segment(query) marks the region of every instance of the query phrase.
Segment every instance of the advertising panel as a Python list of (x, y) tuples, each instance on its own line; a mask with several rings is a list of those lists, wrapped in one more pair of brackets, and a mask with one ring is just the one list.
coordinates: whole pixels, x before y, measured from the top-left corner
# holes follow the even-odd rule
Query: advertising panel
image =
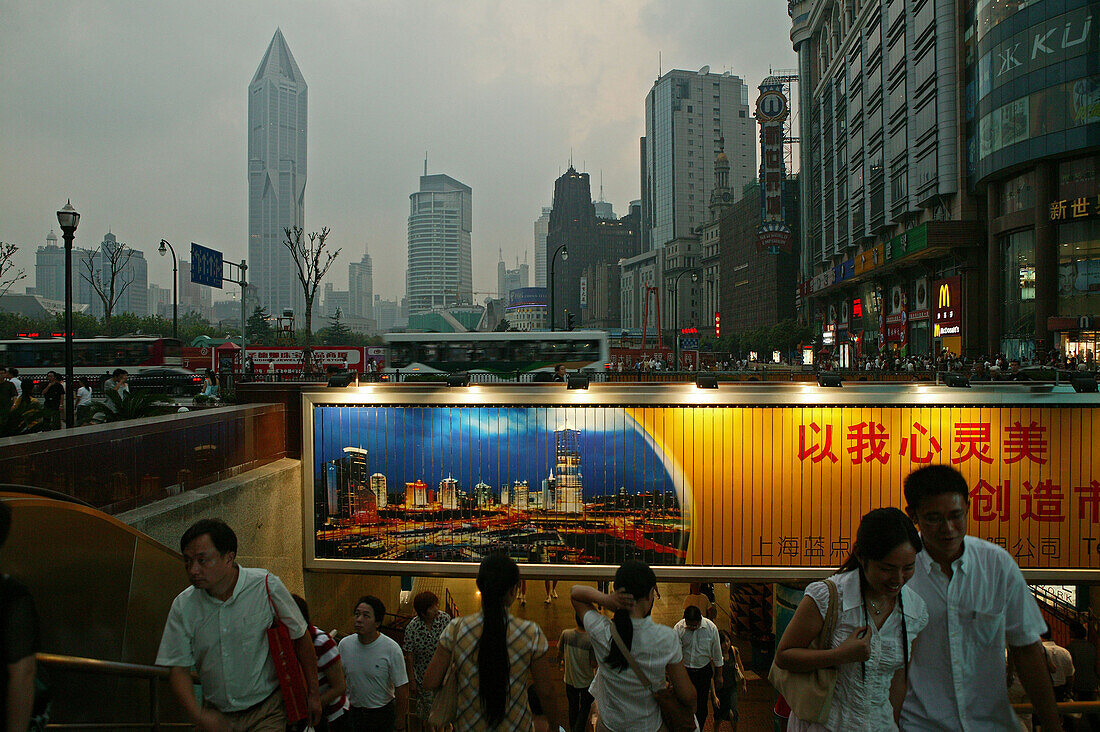
[(454, 389), (428, 405), (412, 394), (385, 404), (318, 404), (304, 410), (308, 435), (307, 510), (313, 530), (308, 537), (307, 561), (352, 560), (364, 571), (397, 572), (401, 562), (415, 563), (405, 571), (451, 572), (466, 563), (467, 570), (488, 553), (502, 551), (549, 574), (569, 566), (613, 565), (637, 557), (657, 567), (768, 568), (826, 568), (839, 566), (848, 555), (860, 517), (876, 506), (903, 506), (902, 481), (909, 472), (926, 464), (950, 464), (962, 472), (970, 485), (969, 533), (998, 543), (1024, 567), (1055, 576), (1058, 570), (1100, 569), (1100, 463), (1092, 448), (1100, 437), (1100, 398), (1072, 394), (1068, 406), (1033, 400), (1021, 393), (983, 403), (971, 393), (956, 398), (944, 387), (914, 387), (912, 403), (870, 406), (845, 386), (847, 402), (821, 397), (792, 399), (816, 387), (794, 387), (775, 398), (723, 393), (726, 403), (642, 405), (624, 387), (603, 387), (592, 405), (493, 403), (491, 395), (454, 397)]
[(962, 311), (961, 276), (954, 276), (934, 282), (932, 294), (935, 299), (933, 314), (934, 337), (950, 336), (957, 336), (961, 334)]

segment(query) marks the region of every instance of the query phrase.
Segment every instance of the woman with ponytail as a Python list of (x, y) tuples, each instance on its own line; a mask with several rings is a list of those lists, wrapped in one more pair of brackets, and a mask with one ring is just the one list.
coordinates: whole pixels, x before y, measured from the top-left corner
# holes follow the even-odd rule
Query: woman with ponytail
[(532, 682), (552, 729), (557, 730), (560, 723), (557, 700), (553, 692), (553, 665), (547, 654), (548, 641), (537, 623), (514, 617), (508, 612), (517, 595), (520, 583), (519, 569), (514, 561), (503, 555), (493, 555), (481, 561), (477, 579), (482, 605), (482, 612), (454, 619), (442, 632), (438, 647), (424, 675), (424, 687), (430, 690), (439, 689), (449, 668), (457, 675), (457, 706), (455, 724), (455, 732), (531, 732), (534, 728), (534, 717), (528, 704), (527, 687)]
[(913, 640), (928, 622), (927, 608), (918, 594), (905, 585), (914, 573), (917, 552), (922, 550), (922, 541), (912, 520), (896, 507), (872, 510), (862, 518), (850, 556), (838, 572), (827, 580), (835, 585), (837, 594), (836, 626), (827, 649), (819, 650), (808, 647), (820, 634), (829, 611), (830, 587), (824, 582), (810, 583), (778, 646), (774, 664), (780, 668), (796, 672), (809, 672), (820, 668), (837, 667), (837, 680), (825, 723), (809, 723), (792, 714), (787, 725), (788, 732), (875, 732), (896, 730), (908, 684), (907, 671)]
[[(581, 617), (595, 651), (598, 664), (598, 672), (590, 690), (596, 702), (600, 720), (596, 732), (656, 732), (663, 727), (661, 713), (652, 690), (664, 686), (666, 678), (671, 680), (674, 692), (684, 705), (695, 708), (696, 692), (682, 663), (682, 647), (673, 628), (654, 623), (650, 617), (657, 594), (656, 577), (649, 566), (639, 561), (629, 561), (619, 567), (615, 574), (613, 594), (606, 594), (588, 585), (574, 585), (571, 590), (571, 600), (577, 614)], [(613, 638), (613, 627), (650, 682), (644, 685)], [(615, 616), (611, 620), (600, 613), (597, 606), (612, 610)]]

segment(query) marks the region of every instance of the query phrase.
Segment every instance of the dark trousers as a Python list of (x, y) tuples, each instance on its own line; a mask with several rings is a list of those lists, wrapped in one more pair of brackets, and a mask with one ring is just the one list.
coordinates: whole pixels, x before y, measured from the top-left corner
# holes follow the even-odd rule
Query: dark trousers
[(691, 681), (697, 692), (697, 706), (696, 717), (701, 730), (704, 726), (708, 715), (711, 694), (711, 683), (714, 672), (709, 664), (701, 668), (686, 668), (687, 672)]
[(393, 732), (395, 728), (396, 716), (395, 702), (391, 701), (390, 703), (381, 708), (371, 709), (356, 707), (352, 707), (343, 715), (349, 719), (345, 728), (351, 732)]
[(587, 687), (574, 687), (566, 684), (565, 687), (568, 705), (569, 732), (584, 732), (593, 702), (593, 698)]
[[(1083, 719), (1088, 724), (1079, 723), (1077, 726), (1078, 730), (1083, 730), (1087, 729), (1091, 732), (1100, 732), (1100, 714), (1090, 712), (1084, 714)], [(1097, 697), (1097, 693), (1095, 689), (1091, 690), (1083, 690), (1077, 689), (1074, 694), (1076, 701), (1095, 701)]]

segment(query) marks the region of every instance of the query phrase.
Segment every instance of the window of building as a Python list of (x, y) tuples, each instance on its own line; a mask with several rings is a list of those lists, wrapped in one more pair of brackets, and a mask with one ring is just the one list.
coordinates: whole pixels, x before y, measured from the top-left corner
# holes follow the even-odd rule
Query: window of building
[(999, 214), (1004, 215), (1034, 207), (1035, 203), (1035, 192), (1032, 186), (1032, 175), (1030, 171), (1006, 180), (1001, 189)]
[(1064, 316), (1092, 315), (1100, 311), (1100, 219), (1062, 224), (1058, 227), (1059, 249), (1058, 314)]
[(740, 118), (746, 118), (748, 113), (744, 110), (740, 110), (738, 114)]
[(1003, 262), (1003, 294), (1004, 302), (1002, 314), (1003, 331), (1006, 337), (1015, 338), (1033, 336), (1035, 324), (1034, 320), (1035, 278), (1035, 254), (1034, 231), (1029, 229), (1011, 234), (1001, 239)]

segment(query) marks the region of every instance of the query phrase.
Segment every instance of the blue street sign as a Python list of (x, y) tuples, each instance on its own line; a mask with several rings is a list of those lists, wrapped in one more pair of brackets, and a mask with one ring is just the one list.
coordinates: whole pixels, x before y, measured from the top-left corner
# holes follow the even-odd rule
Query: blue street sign
[(222, 289), (223, 260), (222, 253), (191, 242), (191, 282)]
[(698, 350), (700, 341), (699, 337), (681, 337), (681, 350), (684, 351)]

